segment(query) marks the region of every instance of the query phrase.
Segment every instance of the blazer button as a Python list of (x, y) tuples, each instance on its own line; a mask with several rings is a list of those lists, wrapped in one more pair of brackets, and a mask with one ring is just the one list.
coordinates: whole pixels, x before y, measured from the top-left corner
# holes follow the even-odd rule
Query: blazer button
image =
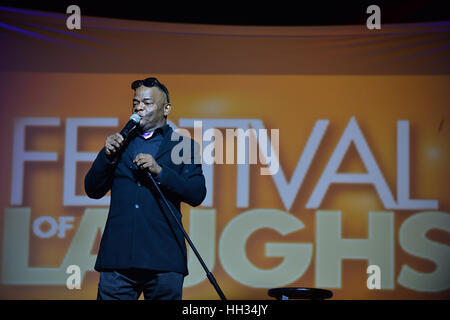
[(140, 182), (137, 182), (137, 184), (140, 188), (141, 185)]

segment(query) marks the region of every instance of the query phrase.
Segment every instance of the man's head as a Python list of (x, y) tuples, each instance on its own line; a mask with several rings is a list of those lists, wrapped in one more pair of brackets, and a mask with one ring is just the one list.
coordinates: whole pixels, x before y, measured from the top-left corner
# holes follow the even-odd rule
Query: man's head
[(144, 80), (137, 80), (132, 83), (131, 88), (135, 91), (133, 101), (132, 113), (136, 113), (142, 118), (139, 125), (139, 131), (146, 132), (153, 130), (166, 124), (168, 114), (170, 113), (171, 109), (169, 94), (167, 88), (155, 78), (148, 78)]

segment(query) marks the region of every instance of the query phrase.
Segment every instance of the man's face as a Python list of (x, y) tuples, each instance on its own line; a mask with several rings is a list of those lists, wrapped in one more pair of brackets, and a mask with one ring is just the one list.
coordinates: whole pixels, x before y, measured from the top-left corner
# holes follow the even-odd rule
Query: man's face
[(136, 113), (142, 118), (139, 124), (139, 130), (146, 132), (157, 128), (164, 125), (166, 122), (166, 117), (169, 113), (171, 108), (170, 104), (167, 104), (164, 93), (158, 87), (149, 87), (141, 86), (136, 88), (133, 103), (132, 113)]

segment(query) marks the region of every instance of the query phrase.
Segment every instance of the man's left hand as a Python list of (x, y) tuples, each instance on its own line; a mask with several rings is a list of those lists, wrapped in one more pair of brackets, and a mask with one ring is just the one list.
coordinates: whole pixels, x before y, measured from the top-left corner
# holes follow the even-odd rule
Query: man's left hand
[(147, 170), (148, 169), (151, 173), (156, 175), (159, 174), (162, 168), (161, 168), (153, 157), (152, 155), (148, 154), (141, 153), (137, 155), (133, 161), (133, 163), (135, 163), (139, 169), (143, 170)]

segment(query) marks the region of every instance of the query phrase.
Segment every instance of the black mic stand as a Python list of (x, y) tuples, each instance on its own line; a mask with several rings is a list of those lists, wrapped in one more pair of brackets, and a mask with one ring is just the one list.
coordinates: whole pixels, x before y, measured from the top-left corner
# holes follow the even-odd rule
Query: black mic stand
[(160, 189), (154, 178), (150, 172), (147, 173), (154, 186), (163, 200), (163, 201), (180, 229), (183, 233), (185, 238), (189, 244), (199, 261), (203, 268), (206, 273), (206, 275), (210, 282), (213, 286), (219, 296), (220, 296), (221, 300), (227, 300), (225, 296), (212, 273), (209, 270), (201, 257), (181, 223), (177, 218), (164, 195)]

